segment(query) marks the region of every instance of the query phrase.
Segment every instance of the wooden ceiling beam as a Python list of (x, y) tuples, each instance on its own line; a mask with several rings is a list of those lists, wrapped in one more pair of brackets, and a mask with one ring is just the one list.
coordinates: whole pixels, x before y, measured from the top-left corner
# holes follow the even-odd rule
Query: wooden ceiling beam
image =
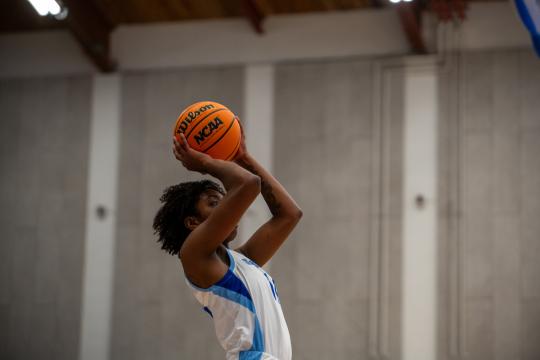
[(422, 34), (421, 23), (421, 7), (415, 2), (401, 2), (396, 5), (401, 24), (406, 36), (413, 51), (417, 54), (427, 54), (427, 48)]
[(68, 13), (67, 17), (64, 21), (85, 52), (96, 66), (103, 72), (114, 72), (117, 66), (116, 63), (110, 56), (110, 36), (114, 25), (109, 22), (100, 10), (96, 7), (92, 1), (68, 0), (63, 0), (63, 4), (67, 7)]
[(264, 13), (262, 11), (257, 4), (255, 0), (242, 0), (243, 4), (244, 12), (245, 16), (249, 21), (256, 32), (261, 35), (265, 32), (262, 26), (262, 23), (265, 17)]
[(384, 6), (383, 1), (384, 0), (370, 0), (366, 3), (369, 4), (371, 7), (379, 9), (383, 7)]

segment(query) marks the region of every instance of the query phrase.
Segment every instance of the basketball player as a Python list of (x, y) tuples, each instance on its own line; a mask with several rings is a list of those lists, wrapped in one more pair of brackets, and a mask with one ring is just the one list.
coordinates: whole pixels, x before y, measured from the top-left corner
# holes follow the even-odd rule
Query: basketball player
[[(289, 332), (283, 315), (274, 281), (261, 267), (270, 259), (287, 238), (302, 216), (301, 210), (282, 185), (247, 152), (243, 135), (240, 148), (233, 162), (214, 159), (191, 148), (182, 133), (179, 141), (173, 139), (173, 153), (186, 169), (214, 176), (222, 182), (226, 191), (213, 181), (207, 180), (183, 183), (167, 188), (160, 200), (163, 204), (156, 215), (153, 227), (165, 251), (179, 255), (187, 282), (205, 311), (213, 318), (216, 334), (221, 345), (226, 351), (226, 360), (260, 359), (267, 360), (290, 360), (292, 355)], [(229, 249), (229, 244), (235, 237), (239, 220), (261, 191), (273, 217), (258, 229), (245, 244), (235, 250)]]

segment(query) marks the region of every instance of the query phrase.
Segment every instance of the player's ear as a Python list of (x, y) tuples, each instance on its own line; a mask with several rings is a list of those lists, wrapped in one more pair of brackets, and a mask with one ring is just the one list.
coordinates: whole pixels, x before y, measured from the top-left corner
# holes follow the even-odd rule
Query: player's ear
[(192, 231), (200, 224), (199, 220), (194, 216), (189, 216), (184, 219), (184, 223), (185, 227)]

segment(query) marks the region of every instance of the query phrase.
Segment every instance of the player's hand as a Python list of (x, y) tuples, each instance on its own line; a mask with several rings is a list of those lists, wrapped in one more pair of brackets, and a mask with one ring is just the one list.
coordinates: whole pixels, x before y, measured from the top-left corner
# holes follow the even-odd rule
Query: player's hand
[(176, 137), (173, 137), (173, 152), (177, 160), (179, 160), (185, 168), (191, 171), (195, 171), (204, 174), (206, 173), (206, 164), (212, 159), (209, 155), (195, 150), (190, 147), (182, 132), (180, 135), (180, 140), (176, 139)]
[(245, 142), (245, 133), (242, 125), (239, 118), (237, 116), (236, 118), (241, 128), (241, 142), (236, 154), (234, 158), (233, 159), (234, 162), (241, 164), (248, 154), (247, 148)]

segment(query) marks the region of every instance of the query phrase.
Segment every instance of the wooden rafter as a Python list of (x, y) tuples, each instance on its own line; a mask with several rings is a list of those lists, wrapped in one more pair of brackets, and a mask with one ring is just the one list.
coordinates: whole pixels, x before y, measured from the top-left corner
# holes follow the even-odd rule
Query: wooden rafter
[(431, 11), (436, 14), (440, 22), (457, 21), (461, 21), (466, 18), (466, 14), (468, 2), (467, 0), (430, 0), (428, 4)]
[(421, 8), (416, 2), (402, 2), (396, 5), (402, 27), (413, 51), (417, 54), (427, 54), (427, 48), (422, 34), (421, 25)]
[(102, 72), (113, 72), (116, 68), (116, 63), (110, 58), (110, 35), (114, 25), (110, 23), (96, 6), (91, 1), (69, 0), (63, 0), (63, 4), (68, 8), (68, 15), (65, 21), (68, 27), (92, 61)]
[(264, 14), (255, 1), (255, 0), (243, 0), (244, 13), (246, 17), (250, 22), (255, 31), (259, 34), (263, 34), (264, 30), (262, 26), (262, 22), (266, 16)]

